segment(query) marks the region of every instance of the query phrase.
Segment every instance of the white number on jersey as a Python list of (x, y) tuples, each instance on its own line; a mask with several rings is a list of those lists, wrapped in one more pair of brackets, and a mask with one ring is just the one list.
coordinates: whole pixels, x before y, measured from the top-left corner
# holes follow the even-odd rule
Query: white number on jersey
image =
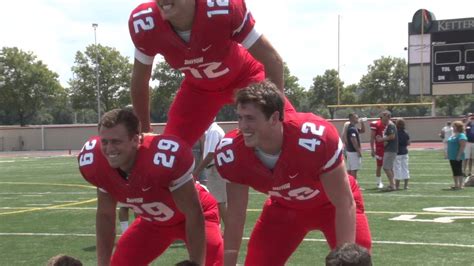
[[(86, 152), (81, 155), (79, 159), (79, 166), (81, 167), (83, 166), (92, 164), (94, 159), (94, 154), (91, 152)], [(86, 142), (81, 150), (81, 154), (85, 149), (85, 151), (89, 151), (93, 150), (97, 143), (97, 140), (95, 139), (91, 140), (93, 141), (88, 141)]]
[[(168, 156), (167, 154), (159, 151), (155, 154), (153, 161), (155, 165), (162, 165), (168, 168), (172, 168), (175, 160), (175, 156), (173, 155)], [(179, 145), (177, 142), (170, 140), (165, 139), (161, 139), (158, 143), (157, 146), (158, 150), (175, 152), (179, 149)]]
[[(145, 212), (153, 217), (154, 220), (162, 222), (166, 221), (172, 218), (174, 214), (174, 211), (166, 205), (160, 202), (153, 202), (149, 203), (145, 203), (140, 205), (140, 206), (132, 204), (124, 203), (121, 204), (125, 207), (127, 207), (132, 208), (134, 212), (135, 213), (139, 215), (144, 213)], [(144, 219), (149, 220), (149, 218), (143, 217)]]
[(220, 68), (222, 64), (221, 62), (211, 62), (209, 63), (201, 64), (197, 66), (197, 68), (190, 67), (186, 66), (186, 67), (179, 68), (180, 71), (188, 71), (192, 74), (194, 78), (199, 79), (203, 79), (204, 77), (209, 79), (216, 78), (220, 77), (226, 74), (230, 71), (229, 68), (226, 67), (222, 69), (218, 70), (219, 66)]
[[(228, 163), (232, 162), (235, 158), (232, 150), (226, 150), (228, 151), (223, 151), (218, 153), (216, 156), (217, 162), (220, 167), (223, 163)], [(231, 138), (223, 138), (219, 143), (216, 148), (216, 150), (219, 150), (226, 146), (231, 144), (233, 143), (233, 139)]]
[[(310, 133), (316, 136), (321, 136), (324, 134), (325, 126), (319, 126), (319, 128), (313, 123), (309, 122), (305, 122), (302, 126), (301, 128), (301, 132), (305, 134)], [(316, 149), (316, 147), (320, 145), (320, 141), (318, 139), (314, 138), (300, 138), (298, 142), (299, 145), (309, 150), (314, 152)]]
[(308, 187), (301, 187), (299, 188), (293, 189), (288, 191), (288, 196), (284, 196), (278, 191), (270, 191), (268, 192), (269, 196), (279, 197), (289, 201), (294, 200), (307, 200), (312, 198), (319, 194), (321, 192), (318, 190), (314, 190)]
[(208, 17), (212, 17), (214, 15), (224, 15), (229, 13), (228, 7), (229, 5), (229, 0), (207, 0), (207, 4), (209, 8), (219, 7), (222, 9), (218, 9), (210, 11), (207, 12)]
[(151, 13), (152, 12), (152, 8), (149, 8), (136, 13), (132, 16), (135, 20), (133, 22), (135, 34), (140, 32), (140, 30), (144, 30), (144, 31), (153, 29), (155, 25), (152, 17), (148, 16), (143, 19), (142, 18), (138, 19), (136, 19), (138, 17), (142, 15)]

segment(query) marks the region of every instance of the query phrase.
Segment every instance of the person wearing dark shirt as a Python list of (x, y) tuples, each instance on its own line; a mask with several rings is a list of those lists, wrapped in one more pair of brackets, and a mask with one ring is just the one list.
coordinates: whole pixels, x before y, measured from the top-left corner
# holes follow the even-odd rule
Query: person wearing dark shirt
[(346, 140), (347, 140), (346, 144), (347, 166), (347, 172), (355, 178), (357, 178), (357, 172), (361, 167), (361, 159), (362, 157), (359, 133), (365, 133), (365, 127), (362, 121), (360, 130), (357, 126), (359, 122), (359, 116), (355, 113), (349, 113), (349, 124), (346, 133)]
[(407, 147), (410, 145), (410, 139), (409, 135), (405, 129), (405, 121), (403, 118), (399, 118), (396, 122), (397, 131), (398, 137), (398, 151), (395, 162), (394, 166), (394, 170), (395, 186), (398, 191), (400, 188), (400, 181), (403, 180), (404, 182), (404, 190), (408, 189), (408, 182), (410, 178), (408, 163), (409, 162), (408, 149)]

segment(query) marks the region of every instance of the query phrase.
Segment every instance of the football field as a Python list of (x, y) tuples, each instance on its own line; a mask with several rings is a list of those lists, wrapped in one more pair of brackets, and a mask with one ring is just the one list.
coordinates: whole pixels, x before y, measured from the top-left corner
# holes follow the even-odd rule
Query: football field
[[(452, 184), (451, 172), (448, 161), (444, 160), (440, 150), (411, 150), (410, 155), (410, 164), (411, 178), (408, 190), (385, 192), (375, 189), (375, 162), (366, 151), (363, 155), (363, 169), (359, 173), (359, 180), (362, 188), (373, 239), (373, 248), (372, 253), (374, 265), (474, 265), (474, 187), (469, 187), (459, 191), (448, 189)], [(0, 265), (44, 265), (51, 256), (64, 253), (81, 259), (84, 265), (96, 265), (95, 254), (95, 218), (96, 194), (95, 189), (83, 180), (79, 173), (75, 156), (35, 157), (16, 157), (0, 156)], [(314, 232), (306, 236), (304, 241), (290, 259), (287, 265), (324, 265), (324, 259), (329, 250), (323, 237), (319, 232)], [(243, 263), (248, 238), (255, 221), (260, 212), (265, 195), (251, 192), (243, 244), (239, 262)], [(152, 265), (171, 265), (186, 258), (186, 249), (182, 243), (175, 243)], [(383, 174), (385, 185), (387, 180)]]

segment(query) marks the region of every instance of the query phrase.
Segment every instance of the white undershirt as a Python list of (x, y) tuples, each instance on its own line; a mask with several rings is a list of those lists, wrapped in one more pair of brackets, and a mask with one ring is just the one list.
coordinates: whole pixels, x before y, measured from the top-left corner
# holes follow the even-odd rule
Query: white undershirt
[(272, 169), (275, 167), (277, 160), (278, 160), (281, 153), (280, 151), (277, 155), (268, 154), (264, 152), (258, 148), (256, 148), (255, 151), (256, 155), (262, 162), (267, 168)]
[(187, 31), (176, 31), (177, 33), (180, 37), (182, 39), (187, 43), (191, 42), (190, 41), (191, 31), (189, 30)]

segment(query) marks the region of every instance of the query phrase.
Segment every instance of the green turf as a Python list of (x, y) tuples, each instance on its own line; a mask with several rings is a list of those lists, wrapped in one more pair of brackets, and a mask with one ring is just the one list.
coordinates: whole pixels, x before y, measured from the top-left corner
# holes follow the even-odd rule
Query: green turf
[[(366, 151), (363, 155), (363, 169), (359, 173), (359, 181), (362, 187), (373, 240), (373, 265), (474, 265), (474, 188), (467, 188), (461, 191), (452, 191), (446, 188), (452, 185), (451, 173), (448, 162), (442, 159), (441, 151), (410, 151), (410, 165), (411, 177), (409, 189), (386, 193), (375, 189), (375, 162)], [(0, 158), (0, 265), (44, 265), (48, 258), (59, 253), (65, 253), (80, 258), (85, 265), (95, 265), (95, 200), (95, 189), (87, 184), (78, 174), (76, 159), (72, 157), (44, 158)], [(287, 265), (322, 265), (328, 249), (323, 237), (319, 232), (311, 232), (290, 259)], [(251, 191), (248, 216), (240, 260), (243, 264), (248, 237), (266, 196)], [(175, 243), (152, 265), (171, 265), (186, 257), (186, 249), (182, 243)], [(452, 213), (427, 211), (423, 209), (434, 207), (464, 207), (465, 213)], [(402, 221), (390, 220), (401, 215), (415, 215), (420, 221)], [(457, 219), (450, 223), (437, 223), (432, 220), (449, 216), (456, 216), (463, 219)]]

